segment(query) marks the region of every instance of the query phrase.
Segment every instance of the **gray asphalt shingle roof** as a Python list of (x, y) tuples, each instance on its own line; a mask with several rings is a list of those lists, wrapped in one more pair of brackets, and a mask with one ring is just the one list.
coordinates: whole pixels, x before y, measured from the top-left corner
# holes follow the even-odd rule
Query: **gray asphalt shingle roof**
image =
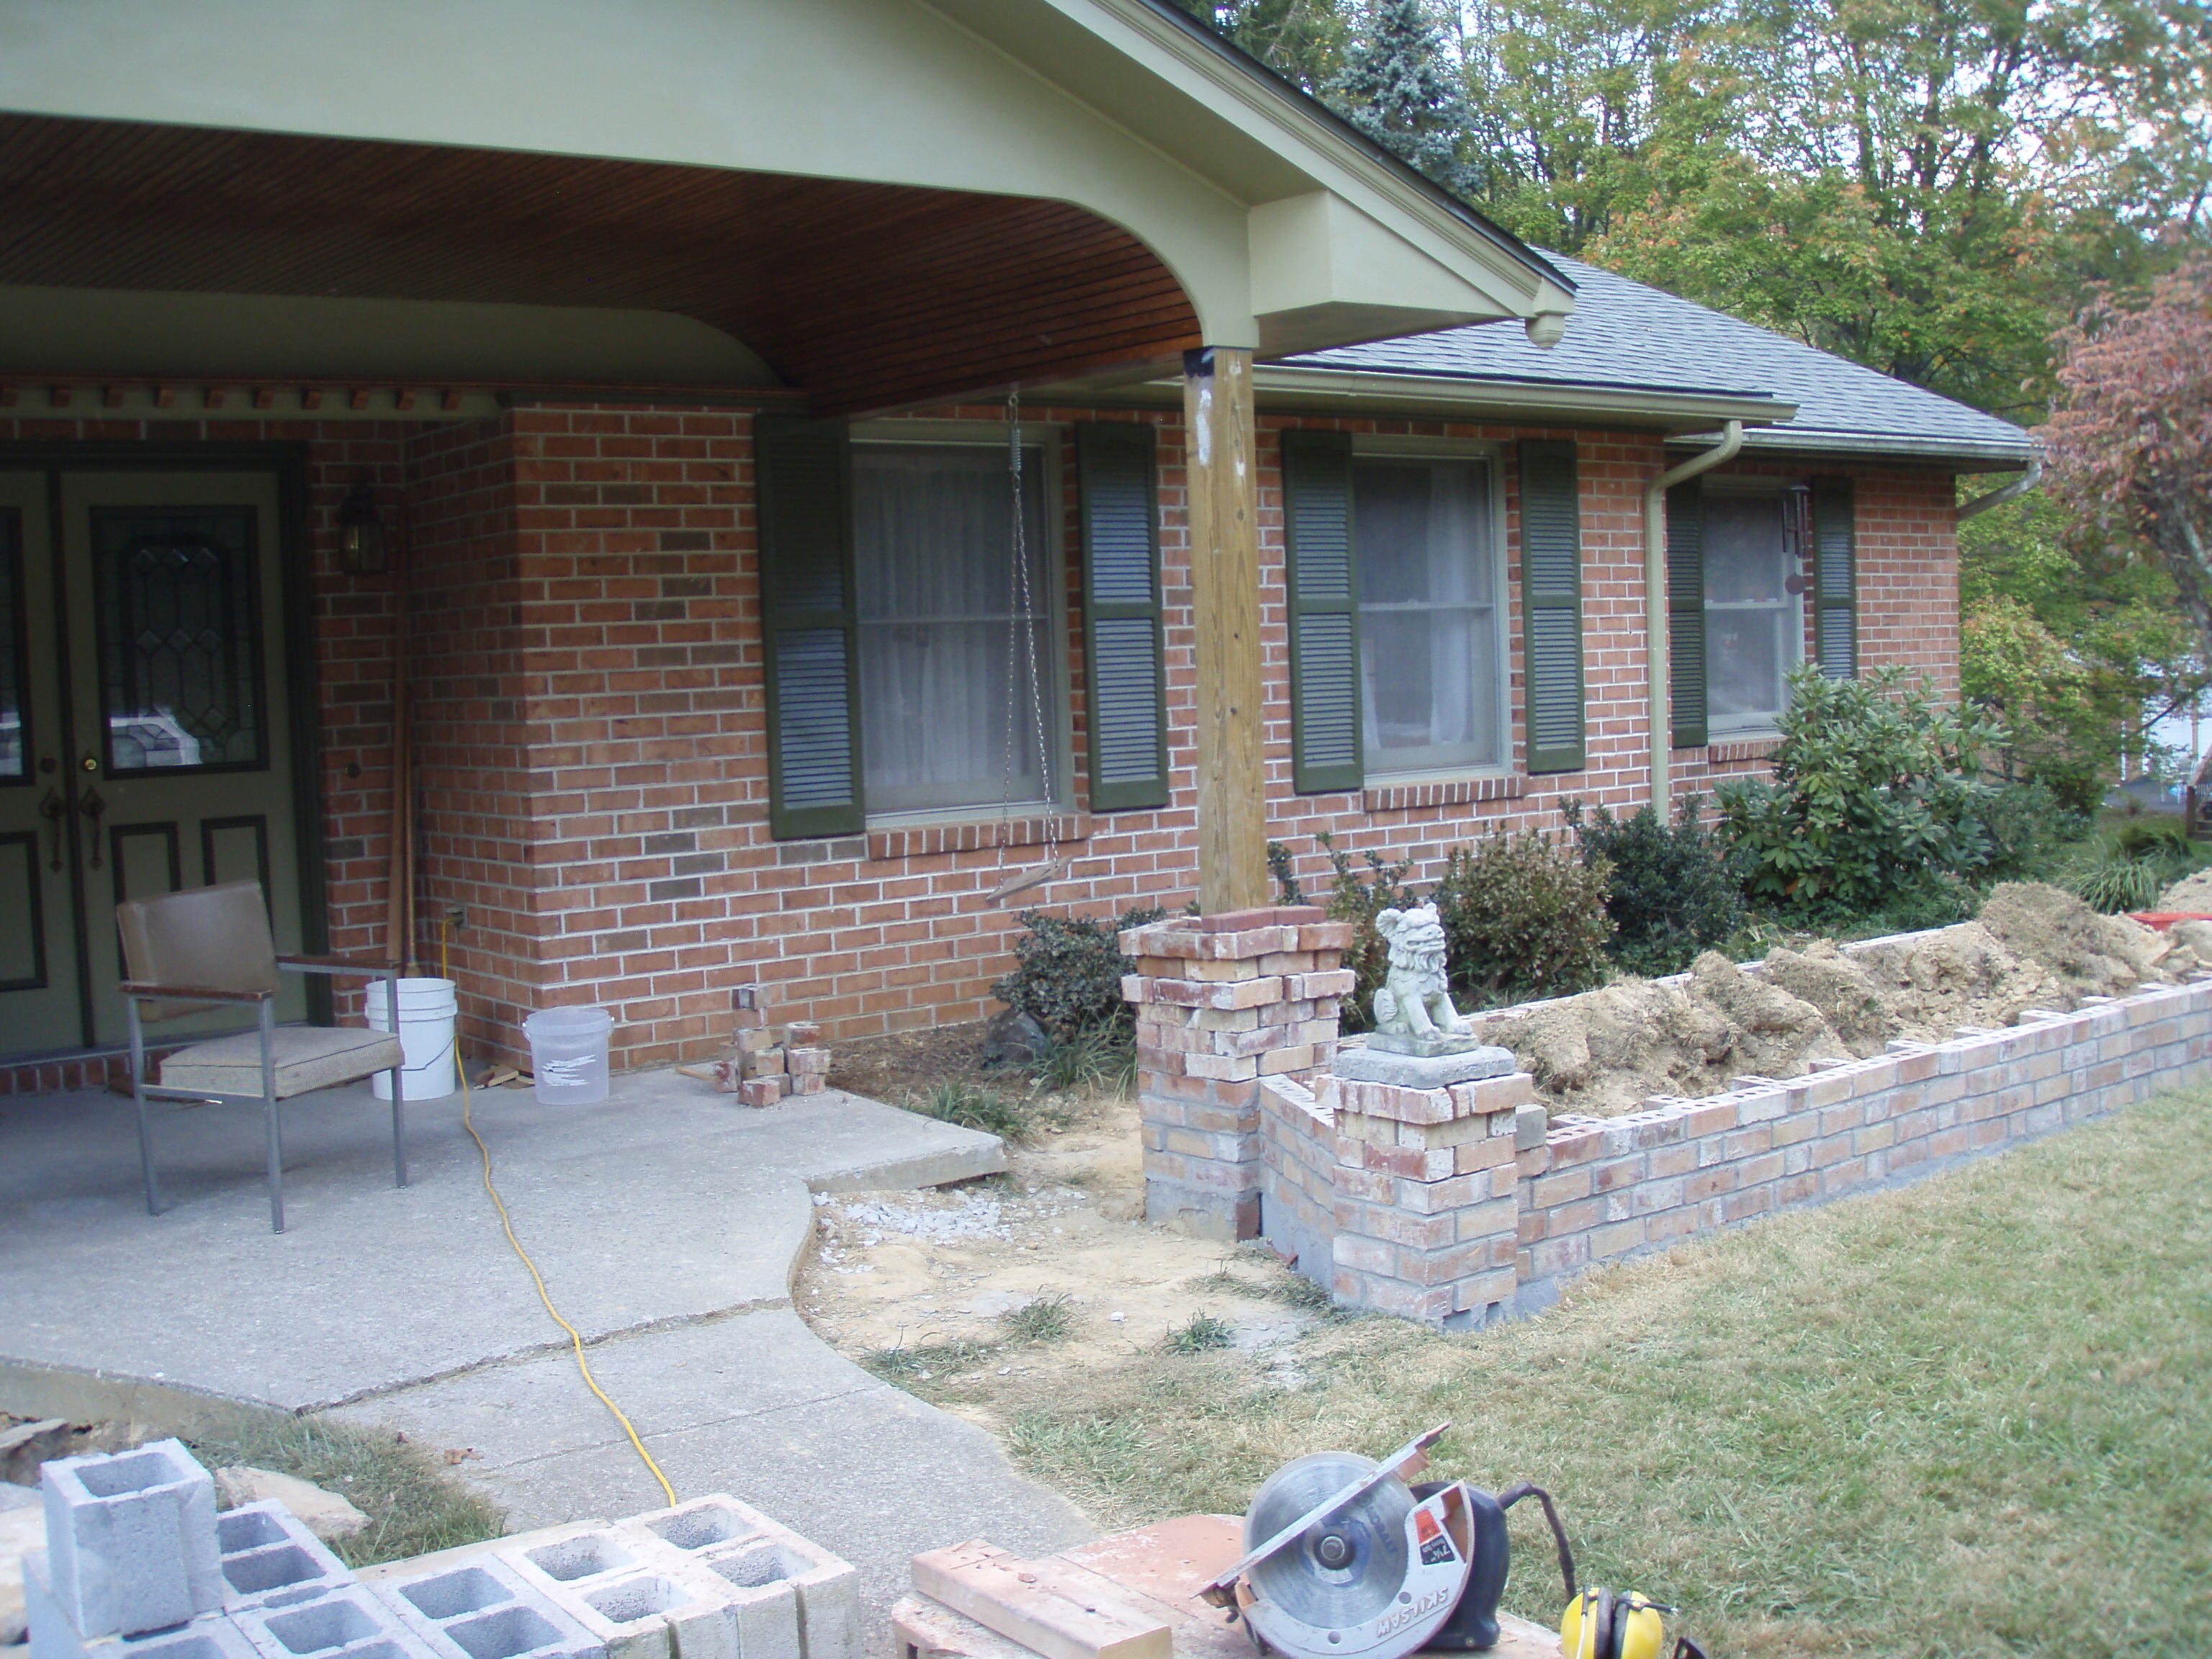
[(2025, 459), (2031, 442), (2022, 428), (1747, 323), (1565, 256), (1544, 255), (1577, 285), (1576, 311), (1559, 344), (1547, 351), (1531, 344), (1519, 322), (1488, 324), (1322, 351), (1286, 361), (1298, 367), (1522, 383), (1774, 397), (1798, 405), (1794, 420), (1747, 434), (1755, 446), (1896, 453), (1899, 448), (1984, 457), (2014, 452)]

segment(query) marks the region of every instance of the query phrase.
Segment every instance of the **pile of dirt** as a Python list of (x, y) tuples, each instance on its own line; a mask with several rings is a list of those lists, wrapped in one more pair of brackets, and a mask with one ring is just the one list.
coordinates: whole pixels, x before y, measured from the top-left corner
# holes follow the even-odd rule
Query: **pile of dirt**
[(2084, 996), (2123, 994), (2142, 983), (2174, 981), (2201, 965), (2196, 951), (2123, 918), (2100, 915), (2063, 890), (2037, 884), (2007, 884), (1994, 890), (1978, 921), (1845, 951), (1824, 939), (1799, 950), (1778, 949), (1749, 971), (1713, 951), (1698, 957), (1684, 983), (1630, 980), (1544, 1006), (1477, 1018), (1485, 1039), (1510, 1048), (1559, 1109), (1610, 1116), (1640, 1109), (1653, 1094), (1696, 1097), (1724, 1092), (1740, 1075), (1784, 1078), (1802, 1074), (1814, 1059), (1872, 1056), (1892, 1040), (1948, 1041), (1960, 1026), (2008, 1027), (2026, 1008), (2075, 1009)]
[(2212, 868), (2195, 872), (2168, 887), (2160, 896), (2157, 907), (2160, 910), (2212, 914)]

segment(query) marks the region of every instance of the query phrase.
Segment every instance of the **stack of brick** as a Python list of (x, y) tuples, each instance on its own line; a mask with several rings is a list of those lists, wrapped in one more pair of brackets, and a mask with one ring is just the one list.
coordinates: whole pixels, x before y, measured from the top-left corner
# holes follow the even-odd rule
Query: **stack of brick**
[(1435, 1089), (1389, 1083), (1331, 1078), (1337, 1151), (1332, 1289), (1340, 1303), (1416, 1318), (1448, 1329), (1478, 1329), (1515, 1300), (1519, 1139), (1541, 1137), (1545, 1115), (1528, 1073), (1516, 1073)]
[(855, 1569), (752, 1509), (721, 1494), (614, 1523), (586, 1522), (508, 1537), (355, 1573), (340, 1564), (280, 1503), (264, 1502), (216, 1514), (212, 1480), (179, 1442), (167, 1439), (127, 1453), (48, 1462), (42, 1468), (48, 1549), (23, 1558), (32, 1659), (859, 1659)]
[(764, 1023), (739, 1024), (733, 1045), (715, 1068), (725, 1086), (748, 1105), (757, 1109), (772, 1105), (789, 1096), (823, 1092), (830, 1067), (830, 1049), (818, 1045), (819, 1027), (812, 1022), (793, 1022), (784, 1026), (781, 1041)]
[(1320, 908), (1299, 905), (1175, 919), (1121, 933), (1119, 943), (1136, 969), (1123, 980), (1123, 998), (1136, 1006), (1146, 1216), (1206, 1237), (1249, 1239), (1260, 1234), (1260, 1092), (1263, 1077), (1309, 1080), (1334, 1062), (1340, 1000), (1353, 988), (1355, 976), (1340, 964), (1353, 933), (1350, 923), (1329, 923)]

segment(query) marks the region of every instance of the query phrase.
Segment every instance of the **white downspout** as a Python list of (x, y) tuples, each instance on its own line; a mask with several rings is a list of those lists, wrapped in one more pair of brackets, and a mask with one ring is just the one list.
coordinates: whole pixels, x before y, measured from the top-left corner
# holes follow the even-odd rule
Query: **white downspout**
[(1957, 508), (1956, 520), (1961, 523), (1978, 514), (2016, 499), (2037, 487), (2042, 476), (2043, 464), (2039, 455), (2030, 460), (2023, 475), (2010, 483), (1977, 497)]
[(1669, 625), (1663, 505), (1667, 489), (1734, 458), (1743, 447), (1743, 428), (1741, 420), (1729, 420), (1718, 445), (1663, 472), (1644, 489), (1643, 512), (1647, 611), (1647, 655), (1652, 807), (1662, 823), (1671, 821), (1671, 703)]

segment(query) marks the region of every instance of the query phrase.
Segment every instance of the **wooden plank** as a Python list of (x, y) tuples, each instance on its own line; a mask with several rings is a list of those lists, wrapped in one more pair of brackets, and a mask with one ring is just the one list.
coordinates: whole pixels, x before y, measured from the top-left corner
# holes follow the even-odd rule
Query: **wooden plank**
[(913, 1557), (911, 1577), (915, 1589), (1048, 1659), (1172, 1659), (1173, 1640), (1167, 1623), (1106, 1594), (1106, 1582), (1066, 1563), (1027, 1562), (979, 1540)]
[(1208, 915), (1260, 907), (1266, 903), (1266, 828), (1256, 452), (1251, 350), (1209, 347), (1186, 358), (1187, 495), (1196, 643), (1196, 730), (1200, 908)]

